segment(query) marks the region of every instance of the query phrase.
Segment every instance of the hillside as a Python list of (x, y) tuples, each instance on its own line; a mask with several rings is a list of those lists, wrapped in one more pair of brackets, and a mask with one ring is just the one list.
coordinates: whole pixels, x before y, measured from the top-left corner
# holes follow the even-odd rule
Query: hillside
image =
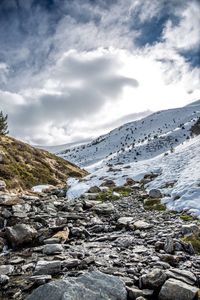
[(200, 102), (198, 101), (182, 108), (168, 110), (155, 113), (139, 121), (129, 123), (114, 130), (108, 134), (100, 137), (89, 144), (72, 149), (68, 149), (60, 154), (63, 157), (73, 161), (80, 165), (85, 167), (92, 174), (85, 178), (84, 182), (78, 182), (75, 180), (70, 180), (71, 187), (68, 191), (68, 198), (76, 198), (88, 190), (92, 186), (100, 186), (105, 179), (114, 181), (116, 185), (120, 186), (126, 183), (126, 179), (140, 180), (149, 174), (154, 174), (153, 180), (146, 182), (145, 187), (147, 191), (153, 188), (159, 189), (162, 193), (162, 202), (166, 204), (169, 209), (178, 211), (185, 210), (189, 213), (200, 217), (200, 158), (199, 154), (200, 144), (199, 126), (200, 112)]
[(78, 177), (82, 177), (88, 173), (73, 164), (46, 151), (35, 148), (29, 145), (10, 137), (4, 136), (0, 136), (0, 180), (4, 180), (6, 183), (8, 188), (13, 188), (11, 189), (20, 188), (25, 189), (30, 188), (34, 185), (41, 184), (50, 184), (54, 185), (67, 182), (65, 181), (69, 176)]
[(154, 113), (140, 120), (128, 123), (114, 130), (107, 134), (100, 137), (85, 145), (81, 145), (77, 147), (71, 147), (63, 151), (58, 153), (58, 155), (73, 162), (80, 166), (88, 166), (98, 162), (104, 159), (104, 164), (121, 164), (135, 162), (154, 157), (162, 153), (172, 150), (190, 137), (190, 128), (197, 120), (200, 115), (200, 102), (197, 101), (190, 105), (180, 108), (165, 110)]

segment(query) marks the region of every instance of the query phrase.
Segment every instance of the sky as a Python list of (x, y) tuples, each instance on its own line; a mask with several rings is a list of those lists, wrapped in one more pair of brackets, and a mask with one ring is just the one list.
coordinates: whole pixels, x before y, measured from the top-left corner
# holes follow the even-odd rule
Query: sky
[(200, 4), (198, 0), (19, 0), (0, 0), (0, 108), (9, 118), (10, 135), (36, 145), (56, 145), (90, 139), (107, 132), (117, 126), (154, 111), (186, 105), (191, 102), (200, 99)]

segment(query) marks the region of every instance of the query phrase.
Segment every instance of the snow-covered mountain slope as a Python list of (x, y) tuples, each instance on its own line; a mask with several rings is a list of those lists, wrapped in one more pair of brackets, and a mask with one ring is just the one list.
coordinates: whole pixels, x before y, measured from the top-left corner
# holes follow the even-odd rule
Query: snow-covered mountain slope
[(77, 198), (93, 186), (100, 186), (104, 180), (108, 179), (113, 180), (119, 187), (125, 183), (127, 178), (131, 178), (135, 180), (141, 180), (144, 176), (144, 175), (153, 173), (158, 175), (155, 179), (146, 185), (146, 189), (149, 190), (153, 188), (160, 189), (163, 195), (162, 202), (166, 204), (169, 209), (181, 211), (181, 210), (185, 210), (189, 213), (198, 216), (200, 220), (200, 135), (186, 141), (182, 144), (176, 147), (177, 148), (173, 152), (166, 155), (161, 154), (155, 157), (148, 159), (130, 163), (119, 166), (115, 166), (112, 168), (99, 162), (88, 168), (91, 174), (84, 178), (84, 181), (79, 182), (78, 180), (70, 179), (69, 183), (71, 186), (68, 192), (69, 199)]
[[(151, 112), (153, 111), (147, 110), (142, 112), (129, 114), (110, 122), (106, 123), (102, 126), (101, 127), (101, 128), (104, 132), (106, 128), (112, 128), (110, 129), (116, 128), (127, 122), (139, 120), (153, 113)], [(79, 146), (87, 144), (91, 142), (94, 138), (84, 139), (78, 140), (74, 142), (58, 145), (49, 146), (45, 145), (32, 145), (34, 146), (48, 151), (54, 154), (60, 153), (61, 152), (65, 152), (66, 149), (75, 148), (76, 148)]]
[[(128, 177), (137, 180), (141, 180), (145, 174), (153, 173), (158, 175), (156, 178), (145, 186), (147, 190), (154, 188), (160, 189), (163, 195), (162, 202), (166, 203), (167, 207), (174, 210), (187, 210), (187, 212), (200, 217), (200, 111), (200, 101), (196, 102), (182, 108), (168, 110), (155, 113), (139, 121), (129, 123), (116, 129), (86, 145), (67, 150), (62, 156), (68, 159), (85, 166), (91, 174), (84, 178), (84, 181), (70, 180), (68, 194), (69, 199), (77, 198), (85, 192), (92, 186), (100, 186), (105, 179), (111, 179), (118, 185), (123, 185)], [(196, 133), (196, 137), (192, 135), (191, 130)]]
[(66, 150), (67, 149), (77, 147), (81, 145), (83, 145), (88, 143), (92, 140), (83, 140), (79, 141), (60, 145), (53, 146), (39, 145), (34, 145), (34, 147), (38, 147), (37, 148), (45, 150), (51, 153), (56, 154)]
[(79, 165), (79, 166), (86, 167), (103, 160), (103, 164), (122, 164), (140, 161), (158, 156), (158, 155), (172, 150), (186, 140), (190, 138), (190, 129), (200, 115), (200, 101), (197, 101), (185, 107), (156, 112), (140, 120), (128, 123), (120, 127), (115, 129), (109, 133), (98, 138), (87, 144), (81, 145), (77, 147), (71, 147), (63, 151), (57, 153), (58, 155)]

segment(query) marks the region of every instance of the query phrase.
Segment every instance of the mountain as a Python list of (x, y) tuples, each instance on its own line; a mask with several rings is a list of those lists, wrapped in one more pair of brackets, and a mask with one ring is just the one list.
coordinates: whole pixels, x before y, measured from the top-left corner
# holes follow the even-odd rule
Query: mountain
[(80, 166), (84, 166), (91, 174), (84, 178), (84, 182), (70, 181), (71, 186), (68, 192), (68, 198), (76, 198), (87, 191), (91, 186), (100, 186), (106, 179), (114, 181), (116, 185), (121, 186), (125, 184), (128, 179), (141, 180), (150, 174), (154, 174), (153, 179), (145, 184), (145, 189), (148, 191), (152, 189), (159, 189), (162, 194), (162, 202), (166, 204), (169, 209), (176, 210), (186, 210), (190, 213), (196, 215), (200, 218), (200, 161), (199, 157), (200, 141), (200, 101), (196, 101), (188, 106), (156, 112), (140, 120), (128, 123), (100, 137), (85, 145), (68, 149), (58, 154), (64, 158), (74, 162)]
[(130, 122), (113, 130), (107, 134), (103, 135), (89, 143), (75, 147), (71, 147), (56, 153), (60, 156), (80, 166), (88, 166), (98, 162), (104, 159), (104, 164), (122, 164), (151, 158), (171, 150), (179, 145), (190, 137), (190, 129), (200, 115), (200, 102), (198, 101), (185, 107), (160, 111), (152, 114), (138, 121)]
[(86, 140), (75, 141), (77, 142), (63, 144), (54, 146), (52, 145), (53, 146), (39, 145), (34, 145), (34, 147), (45, 150), (54, 154), (61, 152), (67, 149), (72, 148), (85, 144), (89, 143), (91, 140), (92, 139), (88, 140), (90, 139), (84, 139)]
[(6, 183), (8, 188), (13, 188), (11, 189), (19, 188), (23, 189), (30, 188), (34, 185), (43, 184), (50, 184), (54, 185), (67, 182), (66, 181), (69, 176), (81, 177), (87, 174), (86, 170), (81, 170), (80, 168), (73, 164), (46, 151), (35, 148), (31, 146), (13, 138), (5, 136), (0, 136), (0, 180), (4, 180)]
[[(106, 128), (110, 128), (112, 129), (122, 125), (123, 124), (129, 122), (130, 120), (133, 121), (143, 118), (151, 114), (152, 112), (149, 110), (147, 110), (142, 112), (129, 114), (117, 119), (114, 121), (107, 123), (100, 127), (103, 132)], [(65, 151), (66, 149), (73, 148), (90, 143), (92, 140), (92, 138), (88, 139), (89, 138), (86, 139), (78, 140), (74, 142), (60, 145), (53, 146), (39, 145), (34, 145), (38, 148), (40, 148), (48, 151), (55, 154), (58, 153)]]

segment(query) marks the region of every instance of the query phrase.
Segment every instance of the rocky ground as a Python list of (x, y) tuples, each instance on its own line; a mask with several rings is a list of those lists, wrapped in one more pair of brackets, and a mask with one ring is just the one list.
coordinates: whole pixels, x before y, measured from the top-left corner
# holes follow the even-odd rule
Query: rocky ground
[(54, 189), (35, 195), (17, 195), (1, 190), (0, 195), (0, 299), (5, 300), (12, 299), (47, 300), (76, 300), (80, 299), (95, 300), (129, 300), (136, 299), (185, 300), (200, 299), (199, 287), (200, 283), (200, 238), (200, 232), (199, 221), (180, 213), (168, 212), (159, 202), (159, 191), (150, 191), (148, 196), (143, 187), (143, 182), (137, 183), (129, 181), (127, 186), (114, 190), (111, 182), (105, 183), (101, 189), (94, 187), (79, 199), (71, 201), (65, 199), (65, 191), (61, 189)]

